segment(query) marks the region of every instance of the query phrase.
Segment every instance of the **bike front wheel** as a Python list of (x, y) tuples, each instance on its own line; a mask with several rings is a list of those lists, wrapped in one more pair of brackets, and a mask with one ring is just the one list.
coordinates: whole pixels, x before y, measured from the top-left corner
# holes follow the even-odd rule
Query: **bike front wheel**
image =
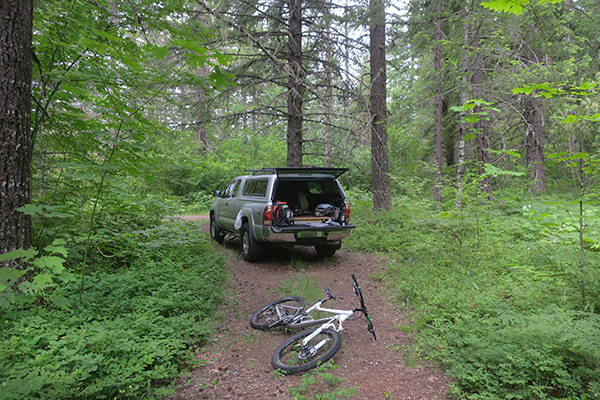
[(272, 366), (276, 369), (288, 374), (295, 374), (305, 372), (322, 364), (332, 358), (339, 349), (341, 345), (341, 338), (338, 332), (329, 328), (321, 331), (304, 346), (302, 344), (303, 340), (318, 329), (310, 329), (301, 332), (291, 337), (282, 343), (275, 351), (272, 358)]
[(295, 315), (299, 309), (303, 309), (305, 306), (305, 301), (302, 297), (296, 296), (289, 296), (278, 299), (267, 304), (256, 311), (251, 317), (250, 323), (253, 328), (263, 330), (268, 329), (276, 325), (287, 317)]

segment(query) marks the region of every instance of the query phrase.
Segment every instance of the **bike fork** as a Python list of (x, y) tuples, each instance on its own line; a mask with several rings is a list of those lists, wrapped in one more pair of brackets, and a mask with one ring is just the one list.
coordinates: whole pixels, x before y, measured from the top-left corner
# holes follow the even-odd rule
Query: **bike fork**
[(301, 347), (302, 349), (299, 355), (300, 359), (307, 359), (313, 357), (319, 349), (327, 343), (331, 339), (328, 335), (319, 342), (313, 346), (308, 346), (308, 342), (321, 332), (320, 330), (314, 332), (303, 340)]

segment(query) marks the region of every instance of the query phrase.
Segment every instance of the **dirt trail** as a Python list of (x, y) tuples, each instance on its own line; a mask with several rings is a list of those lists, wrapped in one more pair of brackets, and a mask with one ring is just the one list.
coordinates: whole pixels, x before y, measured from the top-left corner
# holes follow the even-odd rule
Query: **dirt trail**
[[(274, 349), (292, 333), (281, 330), (258, 331), (251, 328), (249, 322), (251, 314), (262, 305), (280, 296), (275, 290), (301, 274), (306, 274), (323, 288), (327, 285), (337, 297), (335, 308), (352, 308), (358, 305), (352, 289), (351, 272), (356, 273), (379, 339), (374, 343), (363, 318), (357, 321), (347, 321), (341, 334), (343, 345), (333, 359), (337, 367), (332, 376), (343, 379), (343, 383), (330, 386), (320, 383), (317, 389), (329, 394), (337, 387), (345, 388), (358, 387), (352, 399), (360, 400), (395, 399), (446, 399), (445, 392), (451, 380), (441, 372), (424, 366), (407, 367), (403, 358), (412, 340), (411, 334), (399, 331), (398, 326), (405, 324), (403, 311), (396, 308), (388, 298), (385, 286), (375, 275), (386, 268), (385, 259), (371, 255), (357, 253), (341, 249), (330, 259), (319, 258), (311, 248), (276, 248), (270, 251), (266, 261), (259, 263), (247, 263), (241, 257), (237, 238), (216, 247), (228, 257), (230, 274), (226, 301), (221, 311), (224, 317), (215, 339), (199, 352), (197, 357), (207, 363), (181, 382), (184, 386), (173, 399), (289, 399), (289, 388), (298, 388), (303, 376), (277, 376), (269, 363)], [(208, 223), (202, 223), (201, 229), (208, 233)], [(188, 216), (188, 220), (200, 220)]]

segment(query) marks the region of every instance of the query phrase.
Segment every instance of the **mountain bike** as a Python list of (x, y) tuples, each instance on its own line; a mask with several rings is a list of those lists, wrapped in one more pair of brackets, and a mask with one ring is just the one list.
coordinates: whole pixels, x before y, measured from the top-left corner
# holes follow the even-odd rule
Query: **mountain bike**
[[(250, 322), (252, 327), (256, 329), (269, 329), (280, 326), (296, 330), (317, 325), (322, 325), (314, 329), (308, 329), (298, 333), (286, 340), (276, 349), (272, 357), (272, 364), (274, 368), (288, 374), (293, 374), (305, 372), (331, 359), (339, 349), (341, 345), (341, 339), (339, 332), (343, 330), (343, 322), (347, 320), (357, 312), (362, 312), (368, 322), (367, 329), (373, 336), (373, 340), (377, 340), (372, 322), (366, 308), (360, 287), (354, 274), (351, 274), (354, 283), (353, 290), (360, 300), (360, 306), (350, 310), (340, 310), (321, 307), (326, 302), (337, 298), (327, 287), (324, 298), (307, 309), (305, 301), (302, 297), (296, 296), (284, 297), (271, 302), (260, 308), (252, 315)], [(314, 311), (326, 312), (333, 315), (322, 318), (315, 319), (309, 314)]]

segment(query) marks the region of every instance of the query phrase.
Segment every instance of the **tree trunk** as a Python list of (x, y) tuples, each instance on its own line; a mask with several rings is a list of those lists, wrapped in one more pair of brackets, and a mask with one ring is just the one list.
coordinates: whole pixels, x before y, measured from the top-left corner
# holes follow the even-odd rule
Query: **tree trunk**
[[(475, 124), (478, 170), (480, 178), (480, 191), (491, 196), (491, 177), (485, 174), (485, 164), (490, 163), (491, 159), (489, 150), (490, 146), (488, 127), (487, 121), (481, 116)], [(485, 81), (483, 61), (481, 56), (478, 51), (480, 47), (480, 37), (473, 37), (474, 43), (474, 48), (475, 52), (473, 62), (473, 75), (472, 79), (473, 87), (473, 91), (475, 99), (484, 99), (483, 86)], [(482, 111), (481, 106), (476, 106), (474, 110), (476, 114)]]
[(371, 0), (369, 7), (371, 16), (370, 25), (370, 60), (371, 82), (370, 102), (371, 116), (371, 148), (373, 189), (373, 203), (375, 211), (387, 210), (391, 209), (391, 193), (389, 173), (387, 121), (386, 90), (386, 66), (385, 23), (385, 6), (383, 0)]
[[(460, 114), (461, 121), (459, 125), (458, 158), (456, 183), (457, 193), (455, 205), (458, 209), (462, 208), (463, 184), (466, 173), (465, 156), (465, 150), (466, 142), (465, 137), (467, 133), (468, 125), (464, 120), (466, 114), (463, 110)], [(467, 89), (468, 83), (469, 59), (467, 54), (471, 39), (471, 33), (470, 14), (468, 6), (465, 9), (465, 18), (467, 21), (464, 32), (463, 39), (463, 47), (461, 55), (462, 61), (462, 67), (461, 71), (462, 77), (462, 87), (460, 93), (460, 105), (464, 106), (468, 99)]]
[[(0, 153), (0, 255), (19, 248), (28, 249), (32, 243), (32, 232), (31, 217), (15, 210), (20, 207), (30, 203), (31, 140), (30, 123), (31, 105), (32, 25), (33, 15), (32, 0), (1, 0), (0, 5)], [(12, 262), (0, 263), (0, 267), (15, 266)]]
[(435, 146), (435, 169), (434, 178), (435, 182), (434, 193), (434, 201), (442, 203), (442, 197), (441, 193), (442, 185), (443, 158), (442, 133), (443, 103), (442, 92), (443, 94), (442, 64), (442, 55), (440, 42), (443, 38), (442, 23), (443, 1), (437, 2), (436, 14), (437, 14), (434, 22), (435, 26), (435, 33), (434, 35), (436, 43), (433, 49), (433, 57), (434, 68), (436, 75), (436, 84), (434, 104), (435, 114), (434, 142)]
[[(325, 97), (324, 101), (325, 115), (324, 121), (325, 125), (325, 167), (331, 167), (332, 164), (331, 159), (332, 154), (331, 131), (331, 123), (332, 107), (331, 105), (333, 92), (332, 73), (331, 67), (333, 48), (332, 49), (331, 33), (331, 29), (328, 24), (325, 31), (326, 50), (324, 67), (325, 71), (325, 82), (326, 86), (325, 91)], [(330, 14), (329, 8), (326, 14)]]
[(196, 90), (197, 105), (196, 109), (198, 114), (196, 125), (196, 138), (197, 154), (205, 154), (208, 149), (209, 145), (206, 130), (203, 122), (207, 120), (204, 114), (208, 112), (205, 105), (206, 98), (204, 89), (200, 85)]
[(525, 101), (526, 137), (526, 158), (527, 166), (530, 168), (531, 190), (536, 191), (545, 191), (544, 155), (544, 150), (545, 134), (543, 124), (542, 102), (539, 98), (532, 96), (526, 96)]
[(302, 56), (302, 0), (288, 0), (289, 14), (289, 42), (288, 40), (289, 51), (288, 60), (289, 64), (288, 87), (288, 115), (287, 138), (287, 167), (298, 167), (302, 166), (303, 148), (303, 117), (302, 113), (303, 105), (303, 79)]
[(445, 162), (445, 165), (450, 167), (455, 165), (456, 161), (455, 153), (456, 143), (456, 137), (455, 130), (456, 126), (452, 123), (449, 123), (447, 120), (444, 122), (448, 115), (448, 97), (443, 95), (442, 102), (442, 126), (443, 154), (442, 158)]

